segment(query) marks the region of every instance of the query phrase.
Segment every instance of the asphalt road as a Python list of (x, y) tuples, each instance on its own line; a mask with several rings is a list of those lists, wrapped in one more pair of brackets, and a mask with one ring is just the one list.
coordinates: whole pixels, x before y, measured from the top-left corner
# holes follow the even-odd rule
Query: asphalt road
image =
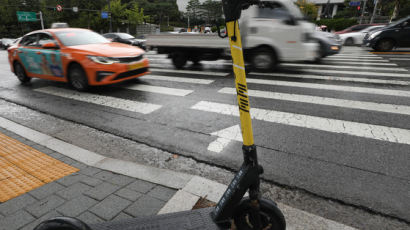
[[(357, 47), (348, 47), (341, 54), (327, 58), (320, 65), (304, 63), (283, 64), (277, 72), (265, 74), (250, 73), (248, 85), (250, 91), (254, 133), (260, 160), (265, 169), (264, 178), (275, 183), (305, 190), (323, 197), (331, 198), (405, 220), (410, 221), (410, 140), (410, 54), (406, 52), (382, 55), (370, 53)], [(152, 74), (133, 81), (112, 86), (92, 88), (88, 94), (74, 92), (65, 84), (36, 79), (28, 86), (21, 86), (9, 69), (5, 51), (0, 51), (0, 98), (55, 116), (79, 123), (171, 152), (181, 154), (209, 164), (232, 169), (238, 168), (242, 161), (241, 142), (234, 90), (234, 79), (229, 73), (231, 67), (227, 61), (205, 62), (199, 66), (189, 66), (183, 71), (175, 70), (165, 56), (149, 52)]]

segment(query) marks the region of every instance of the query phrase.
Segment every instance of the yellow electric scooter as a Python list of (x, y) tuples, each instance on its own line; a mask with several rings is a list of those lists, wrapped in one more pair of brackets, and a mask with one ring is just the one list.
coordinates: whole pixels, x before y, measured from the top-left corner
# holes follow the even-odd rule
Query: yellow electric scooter
[[(263, 172), (263, 168), (258, 163), (256, 148), (254, 143), (250, 111), (249, 97), (247, 91), (245, 67), (240, 32), (238, 22), (242, 10), (253, 4), (265, 5), (270, 3), (256, 0), (222, 0), (227, 30), (227, 37), (229, 37), (237, 94), (237, 98), (240, 114), (241, 127), (243, 139), (243, 150), (244, 162), (218, 203), (215, 208), (208, 208), (175, 213), (142, 218), (131, 219), (126, 221), (108, 222), (89, 226), (78, 219), (67, 217), (61, 217), (55, 218), (45, 221), (36, 227), (34, 230), (149, 230), (159, 229), (176, 230), (200, 230), (223, 229), (256, 230), (285, 230), (286, 226), (285, 219), (282, 213), (273, 201), (261, 198), (260, 187), (260, 176)], [(249, 194), (249, 198), (243, 198), (247, 191)]]

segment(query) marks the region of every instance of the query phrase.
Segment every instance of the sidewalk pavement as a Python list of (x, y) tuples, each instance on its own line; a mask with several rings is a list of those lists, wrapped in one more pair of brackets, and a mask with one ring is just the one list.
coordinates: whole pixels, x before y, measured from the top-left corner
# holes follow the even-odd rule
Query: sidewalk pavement
[[(58, 216), (68, 216), (78, 218), (90, 224), (113, 220), (122, 220), (126, 219), (180, 211), (191, 210), (201, 197), (216, 203), (222, 195), (227, 186), (201, 177), (143, 165), (131, 162), (109, 158), (62, 141), (0, 117), (0, 165), (8, 165), (8, 167), (0, 167), (0, 230), (12, 230), (17, 229), (30, 230), (44, 220)], [(353, 228), (335, 222), (282, 204), (278, 204), (287, 219), (288, 229), (344, 229), (349, 230)], [(24, 180), (18, 180), (24, 175), (39, 183), (29, 183)], [(30, 164), (35, 166), (37, 170), (30, 170)], [(9, 189), (13, 186), (20, 189)]]

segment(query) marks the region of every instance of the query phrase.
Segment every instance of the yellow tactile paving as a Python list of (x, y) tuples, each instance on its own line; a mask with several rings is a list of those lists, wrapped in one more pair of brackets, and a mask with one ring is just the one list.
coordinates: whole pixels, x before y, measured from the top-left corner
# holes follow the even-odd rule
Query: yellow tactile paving
[(0, 202), (4, 202), (32, 190), (45, 184), (79, 171), (80, 170), (55, 159), (37, 150), (1, 133), (0, 134)]

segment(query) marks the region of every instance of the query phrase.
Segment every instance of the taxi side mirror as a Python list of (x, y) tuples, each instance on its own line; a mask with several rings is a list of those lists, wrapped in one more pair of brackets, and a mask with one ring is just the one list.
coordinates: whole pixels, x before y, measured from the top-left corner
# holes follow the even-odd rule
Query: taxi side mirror
[(42, 48), (47, 49), (58, 49), (59, 48), (58, 45), (54, 44), (56, 43), (50, 42), (52, 43), (46, 43), (42, 45)]

